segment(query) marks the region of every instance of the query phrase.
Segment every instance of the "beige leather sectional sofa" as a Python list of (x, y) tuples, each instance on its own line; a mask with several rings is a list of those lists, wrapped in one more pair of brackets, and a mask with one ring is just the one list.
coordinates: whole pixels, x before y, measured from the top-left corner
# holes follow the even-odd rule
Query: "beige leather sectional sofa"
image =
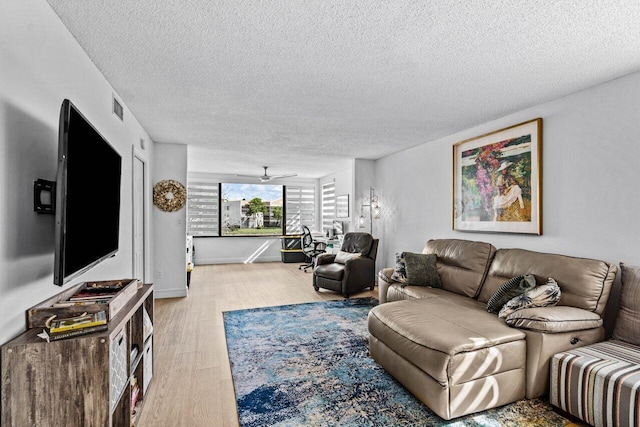
[[(369, 349), (372, 357), (420, 400), (443, 419), (449, 419), (499, 406), (525, 398), (534, 398), (549, 394), (549, 361), (555, 353), (604, 340), (602, 316), (618, 266), (603, 261), (536, 252), (520, 249), (497, 249), (489, 243), (455, 239), (429, 240), (422, 253), (437, 255), (437, 268), (443, 288), (403, 285), (390, 279), (394, 268), (383, 269), (378, 276), (380, 304), (370, 311), (368, 322), (370, 336)], [(555, 279), (561, 290), (560, 302), (556, 306), (521, 309), (509, 321), (511, 326), (498, 316), (487, 311), (486, 303), (505, 281), (522, 274), (534, 274), (538, 284), (544, 284), (548, 277)]]

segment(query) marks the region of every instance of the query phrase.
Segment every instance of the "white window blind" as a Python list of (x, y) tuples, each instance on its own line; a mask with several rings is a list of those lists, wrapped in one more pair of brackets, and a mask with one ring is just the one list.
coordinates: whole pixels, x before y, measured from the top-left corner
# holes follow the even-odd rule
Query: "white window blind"
[(302, 231), (301, 226), (306, 225), (312, 230), (315, 226), (315, 188), (312, 186), (307, 187), (293, 186), (286, 186), (286, 225), (285, 234), (300, 234)]
[(194, 236), (219, 236), (219, 187), (218, 183), (205, 182), (199, 181), (189, 181), (187, 185), (187, 234)]
[(333, 228), (333, 222), (336, 216), (336, 207), (335, 186), (335, 182), (330, 182), (322, 185), (322, 227), (323, 231)]

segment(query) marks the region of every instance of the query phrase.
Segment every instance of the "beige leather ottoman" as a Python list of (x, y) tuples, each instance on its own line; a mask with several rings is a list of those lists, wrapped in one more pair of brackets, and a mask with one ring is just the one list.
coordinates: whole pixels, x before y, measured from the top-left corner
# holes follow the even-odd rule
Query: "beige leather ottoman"
[(525, 334), (520, 330), (508, 327), (502, 320), (486, 311), (486, 305), (468, 297), (433, 288), (429, 299), (399, 301), (378, 305), (370, 311), (368, 318), (370, 355), (412, 393), (444, 420), (503, 405), (525, 397), (525, 377), (526, 353)]

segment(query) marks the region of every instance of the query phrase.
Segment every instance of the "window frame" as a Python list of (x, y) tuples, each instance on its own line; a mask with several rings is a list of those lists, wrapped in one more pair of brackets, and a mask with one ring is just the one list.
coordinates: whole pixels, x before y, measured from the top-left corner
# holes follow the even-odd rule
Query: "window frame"
[[(225, 182), (221, 180), (217, 180), (213, 181), (202, 178), (194, 178), (187, 181), (187, 234), (200, 238), (232, 237), (251, 238), (273, 238), (290, 235), (291, 228), (288, 224), (290, 215), (298, 215), (297, 226), (300, 230), (293, 235), (302, 233), (301, 226), (306, 225), (314, 229), (316, 225), (316, 213), (317, 205), (316, 194), (318, 187), (314, 184), (280, 185), (282, 192), (282, 208), (281, 231), (279, 234), (230, 235), (223, 235), (223, 207), (224, 207), (222, 194), (223, 184), (248, 184), (239, 182)], [(193, 221), (193, 216), (197, 217), (200, 213), (192, 214), (192, 207), (196, 202), (193, 195), (194, 191), (201, 192), (192, 188), (199, 185), (205, 185), (209, 187), (216, 186), (216, 208), (211, 211), (217, 211), (216, 229), (217, 233), (205, 234), (192, 234), (193, 228), (191, 225), (200, 221)], [(295, 192), (297, 189), (301, 195), (299, 204), (300, 206), (298, 212), (292, 214), (288, 199), (287, 192)], [(311, 205), (303, 209), (303, 204)], [(275, 185), (273, 184), (257, 184), (260, 185)]]

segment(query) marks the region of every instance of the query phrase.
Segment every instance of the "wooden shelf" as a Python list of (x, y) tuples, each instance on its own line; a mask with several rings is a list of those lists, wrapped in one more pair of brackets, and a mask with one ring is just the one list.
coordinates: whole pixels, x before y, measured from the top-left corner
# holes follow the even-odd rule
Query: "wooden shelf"
[[(10, 426), (34, 425), (43, 426), (76, 425), (111, 426), (126, 426), (133, 425), (131, 402), (131, 380), (136, 376), (140, 389), (138, 415), (153, 374), (153, 334), (144, 339), (144, 315), (145, 311), (153, 324), (153, 285), (147, 284), (140, 287), (109, 322), (109, 328), (105, 331), (48, 343), (37, 335), (43, 328), (30, 329), (1, 347), (2, 410), (0, 424)], [(134, 345), (139, 348), (135, 360), (131, 360), (131, 349)]]

